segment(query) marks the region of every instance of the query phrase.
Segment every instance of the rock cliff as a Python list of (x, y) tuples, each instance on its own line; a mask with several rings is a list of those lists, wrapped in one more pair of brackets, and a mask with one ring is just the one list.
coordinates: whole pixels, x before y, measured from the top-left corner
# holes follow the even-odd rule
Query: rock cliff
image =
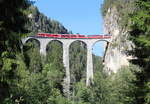
[(119, 68), (121, 68), (121, 66), (124, 66), (129, 65), (129, 59), (133, 57), (128, 55), (128, 50), (131, 50), (134, 45), (133, 45), (131, 41), (128, 40), (128, 29), (120, 25), (121, 17), (120, 17), (118, 12), (116, 8), (115, 7), (111, 7), (110, 9), (109, 7), (104, 17), (104, 33), (107, 34), (111, 34), (112, 36), (111, 43), (110, 43), (106, 52), (105, 58), (104, 59), (104, 63), (105, 65), (104, 70), (108, 72), (109, 73), (114, 72), (112, 73), (116, 73)]

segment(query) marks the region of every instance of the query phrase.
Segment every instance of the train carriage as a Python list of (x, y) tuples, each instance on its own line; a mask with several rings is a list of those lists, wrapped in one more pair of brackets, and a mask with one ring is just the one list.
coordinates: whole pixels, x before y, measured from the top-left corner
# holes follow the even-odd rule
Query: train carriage
[(40, 37), (54, 38), (59, 38), (72, 39), (70, 38), (75, 39), (73, 38), (82, 39), (86, 38), (93, 39), (106, 39), (111, 38), (111, 35), (106, 34), (108, 35), (89, 35), (85, 36), (87, 35), (75, 34), (57, 34), (43, 33), (38, 33), (37, 36)]

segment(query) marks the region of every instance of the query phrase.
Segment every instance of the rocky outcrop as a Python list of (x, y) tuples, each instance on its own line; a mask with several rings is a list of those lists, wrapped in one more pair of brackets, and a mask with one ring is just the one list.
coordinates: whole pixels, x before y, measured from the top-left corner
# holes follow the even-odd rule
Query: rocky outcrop
[(111, 43), (110, 43), (106, 52), (105, 58), (104, 61), (105, 66), (104, 69), (106, 71), (109, 73), (114, 72), (112, 73), (116, 73), (119, 68), (121, 68), (121, 66), (126, 66), (126, 65), (128, 66), (129, 65), (129, 61), (128, 60), (133, 57), (129, 56), (127, 51), (132, 49), (133, 45), (131, 41), (128, 40), (128, 29), (120, 25), (121, 18), (119, 17), (119, 13), (118, 13), (116, 8), (114, 6), (113, 8), (109, 8), (104, 17), (104, 33), (107, 34), (111, 34), (112, 36)]
[(26, 28), (33, 33), (31, 35), (35, 34), (39, 32), (54, 33), (59, 33), (66, 34), (70, 32), (59, 22), (55, 20), (49, 18), (40, 12), (37, 7), (31, 6), (29, 9), (29, 13), (28, 17), (29, 19), (29, 23), (26, 24)]

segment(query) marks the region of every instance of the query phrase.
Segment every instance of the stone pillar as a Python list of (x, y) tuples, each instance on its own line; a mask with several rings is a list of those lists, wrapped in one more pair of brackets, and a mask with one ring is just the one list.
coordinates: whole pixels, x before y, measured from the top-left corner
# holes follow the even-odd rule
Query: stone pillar
[(40, 54), (44, 56), (46, 56), (46, 49), (48, 42), (44, 40), (40, 40)]
[(86, 81), (86, 86), (90, 86), (91, 83), (93, 83), (93, 64), (92, 51), (92, 45), (91, 44), (87, 44), (87, 68)]
[(46, 56), (46, 47), (42, 46), (40, 46), (40, 54), (44, 56)]
[(63, 46), (63, 61), (65, 69), (65, 73), (66, 73), (64, 80), (64, 84), (63, 88), (64, 86), (64, 91), (65, 95), (69, 98), (70, 96), (70, 76), (69, 63), (69, 43), (68, 45), (66, 41), (66, 44), (64, 41)]

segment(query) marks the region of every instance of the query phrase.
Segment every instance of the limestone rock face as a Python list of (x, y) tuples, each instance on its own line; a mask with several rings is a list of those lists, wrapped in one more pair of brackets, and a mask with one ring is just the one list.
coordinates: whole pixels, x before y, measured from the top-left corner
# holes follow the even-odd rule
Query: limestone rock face
[(129, 63), (129, 56), (127, 52), (128, 50), (132, 50), (132, 47), (134, 47), (133, 43), (127, 39), (128, 37), (128, 30), (122, 26), (120, 26), (119, 21), (122, 19), (119, 16), (119, 15), (116, 8), (115, 7), (113, 8), (109, 8), (104, 18), (104, 33), (107, 34), (111, 34), (112, 36), (111, 43), (110, 43), (106, 52), (105, 58), (104, 61), (104, 66), (105, 64), (104, 70), (109, 73), (114, 72), (112, 73), (116, 73), (119, 68), (121, 68), (121, 66), (125, 66), (127, 65), (128, 67)]

